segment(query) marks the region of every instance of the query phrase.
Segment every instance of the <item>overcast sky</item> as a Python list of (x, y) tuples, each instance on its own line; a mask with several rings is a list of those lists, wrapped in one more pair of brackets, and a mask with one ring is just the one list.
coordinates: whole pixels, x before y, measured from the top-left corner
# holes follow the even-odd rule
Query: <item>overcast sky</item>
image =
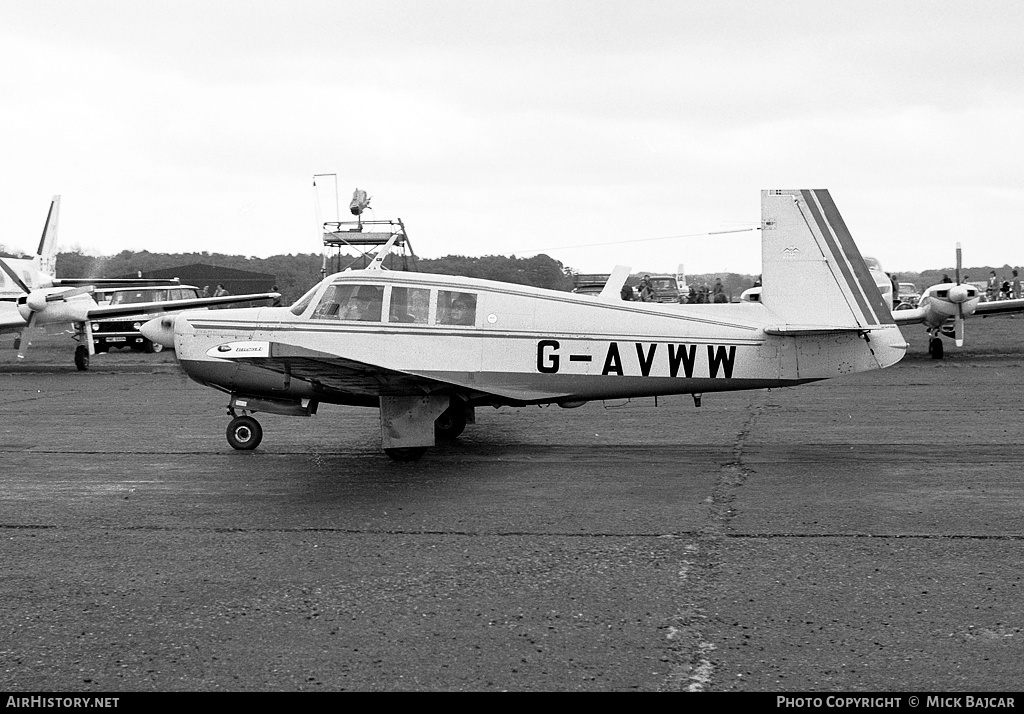
[[(369, 191), (374, 219), (403, 218), (416, 252), (423, 256), (546, 253), (581, 271), (609, 272), (616, 263), (657, 270), (760, 272), (759, 232), (719, 233), (758, 225), (761, 188), (828, 188), (863, 252), (895, 272), (953, 265), (955, 242), (962, 241), (965, 264), (1024, 265), (1024, 2), (1017, 0), (698, 2), (694, 0), (256, 1), (0, 1), (0, 245), (34, 252), (52, 194), (62, 194), (60, 246), (100, 254), (131, 250), (269, 255), (320, 252), (312, 175), (336, 173), (343, 212), (355, 187)], [(321, 181), (323, 219), (334, 218), (335, 184)]]

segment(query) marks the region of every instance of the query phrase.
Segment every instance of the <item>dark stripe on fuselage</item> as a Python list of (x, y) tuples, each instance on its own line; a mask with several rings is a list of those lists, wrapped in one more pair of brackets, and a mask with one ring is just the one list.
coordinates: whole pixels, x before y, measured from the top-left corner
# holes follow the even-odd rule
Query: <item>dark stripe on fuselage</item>
[[(819, 210), (811, 191), (803, 190), (802, 194), (805, 202), (811, 212), (812, 216), (827, 244), (834, 261), (838, 266), (852, 293), (862, 314), (869, 325), (876, 325), (878, 322), (866, 299), (862, 288), (851, 271), (843, 252), (827, 221)], [(814, 196), (819, 195), (823, 191), (815, 191)]]
[[(263, 322), (258, 323), (240, 322), (203, 322), (189, 317), (188, 321), (196, 331), (239, 332), (235, 339), (247, 339), (256, 332), (292, 332), (328, 335), (347, 334), (362, 335), (368, 332), (377, 333), (385, 332), (392, 335), (408, 335), (442, 337), (469, 337), (519, 339), (533, 340), (546, 337), (593, 342), (613, 340), (625, 341), (670, 342), (680, 339), (676, 334), (627, 334), (591, 335), (579, 338), (578, 333), (565, 332), (559, 333), (530, 330), (517, 331), (478, 327), (471, 328), (442, 325), (422, 325), (411, 329), (407, 323), (350, 322), (326, 323), (315, 323), (303, 320), (279, 323)], [(764, 336), (762, 332), (756, 337), (727, 337), (731, 344), (756, 346), (764, 343)], [(725, 339), (724, 336), (692, 335), (691, 340), (702, 343)]]

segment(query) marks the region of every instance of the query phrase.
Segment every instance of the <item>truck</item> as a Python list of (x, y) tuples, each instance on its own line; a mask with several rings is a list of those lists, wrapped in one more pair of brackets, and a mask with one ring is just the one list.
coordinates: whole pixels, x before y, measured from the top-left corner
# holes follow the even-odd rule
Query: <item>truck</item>
[(684, 292), (680, 290), (678, 278), (674, 275), (664, 274), (643, 274), (643, 277), (649, 277), (649, 281), (653, 289), (654, 295), (652, 302), (667, 303), (680, 303), (684, 302)]

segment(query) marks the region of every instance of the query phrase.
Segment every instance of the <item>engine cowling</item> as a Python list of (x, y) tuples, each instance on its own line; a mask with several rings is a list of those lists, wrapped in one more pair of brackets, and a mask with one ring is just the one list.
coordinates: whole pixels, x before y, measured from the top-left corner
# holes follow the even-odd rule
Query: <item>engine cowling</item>
[(95, 301), (88, 294), (63, 295), (69, 291), (55, 290), (35, 290), (18, 303), (18, 311), (23, 319), (36, 325), (60, 323), (75, 323), (87, 321), (90, 310), (96, 307)]

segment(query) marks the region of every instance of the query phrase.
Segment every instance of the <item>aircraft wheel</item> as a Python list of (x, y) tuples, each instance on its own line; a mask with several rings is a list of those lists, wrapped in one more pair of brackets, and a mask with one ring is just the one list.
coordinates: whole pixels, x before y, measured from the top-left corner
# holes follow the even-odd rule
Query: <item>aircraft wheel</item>
[(144, 351), (147, 353), (159, 353), (163, 351), (164, 347), (163, 345), (159, 343), (153, 342), (147, 339), (144, 343)]
[(406, 447), (402, 448), (385, 448), (383, 452), (394, 461), (405, 462), (411, 462), (419, 459), (426, 453), (426, 447)]
[(76, 348), (74, 356), (74, 361), (76, 368), (80, 371), (86, 371), (89, 367), (90, 355), (87, 347), (81, 345)]
[(460, 406), (453, 406), (448, 409), (439, 417), (435, 420), (434, 426), (435, 438), (442, 440), (453, 440), (460, 436), (466, 426), (466, 416), (464, 408)]
[(944, 347), (941, 338), (932, 338), (929, 342), (929, 354), (934, 359), (943, 359), (944, 353)]
[(227, 427), (227, 441), (235, 450), (251, 450), (256, 448), (262, 440), (262, 428), (256, 419), (247, 415), (233, 418)]

